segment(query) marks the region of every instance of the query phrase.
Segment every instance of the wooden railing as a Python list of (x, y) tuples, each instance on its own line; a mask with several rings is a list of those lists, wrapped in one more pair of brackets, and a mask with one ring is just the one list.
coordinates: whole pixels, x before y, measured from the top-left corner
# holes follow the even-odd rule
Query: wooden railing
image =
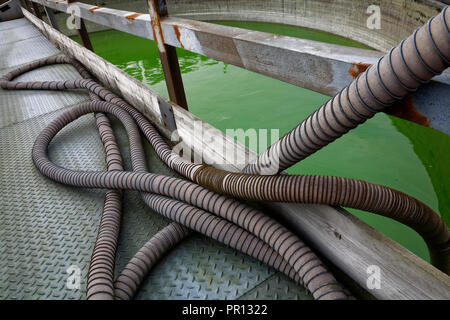
[[(353, 81), (355, 76), (369, 65), (374, 63), (383, 53), (372, 50), (359, 49), (249, 30), (224, 26), (198, 21), (166, 16), (160, 19), (160, 31), (157, 35), (162, 37), (165, 46), (181, 48), (225, 62), (330, 96), (334, 95)], [(149, 14), (144, 14), (95, 6), (77, 2), (70, 5), (78, 7), (76, 14), (81, 18), (105, 26), (154, 41), (154, 34)], [(450, 129), (442, 120), (450, 111), (435, 108), (437, 101), (446, 101), (447, 92), (450, 91), (450, 70), (433, 79), (431, 84), (411, 95), (412, 107), (427, 118), (430, 126), (450, 135)], [(67, 1), (45, 0), (34, 0), (33, 3), (37, 3), (67, 13), (69, 5)], [(179, 91), (182, 87), (181, 82), (177, 81), (177, 86), (172, 87), (168, 85), (169, 93), (178, 92), (178, 96), (183, 96)], [(163, 69), (170, 82), (172, 67)], [(171, 100), (185, 106), (183, 99), (174, 100), (175, 96), (171, 93)], [(415, 122), (415, 117), (408, 117), (404, 112), (402, 117)], [(148, 0), (150, 8), (154, 1)], [(439, 82), (439, 86), (435, 86), (433, 82)], [(176, 72), (172, 78), (177, 79)]]

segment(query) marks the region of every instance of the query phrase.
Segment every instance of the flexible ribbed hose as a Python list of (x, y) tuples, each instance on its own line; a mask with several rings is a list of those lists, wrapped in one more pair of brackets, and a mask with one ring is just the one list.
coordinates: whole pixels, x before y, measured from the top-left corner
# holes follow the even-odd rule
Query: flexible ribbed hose
[(426, 242), (429, 249), (432, 263), (445, 272), (449, 274), (450, 254), (450, 235), (444, 221), (430, 208), (421, 202), (399, 191), (383, 186), (352, 179), (334, 177), (296, 176), (265, 176), (247, 175), (227, 172), (204, 165), (193, 164), (174, 153), (157, 131), (145, 118), (123, 101), (115, 99), (115, 103), (129, 112), (135, 119), (146, 137), (151, 143), (159, 157), (172, 169), (195, 182), (217, 192), (245, 199), (337, 205), (359, 209), (383, 215), (408, 225), (420, 234)]
[[(173, 220), (224, 244), (251, 256), (263, 262), (288, 276), (299, 283), (304, 285), (313, 295), (317, 299), (347, 299), (346, 295), (318, 258), (306, 247), (298, 256), (304, 260), (304, 266), (297, 271), (281, 256), (266, 243), (251, 233), (225, 220), (208, 213), (200, 209), (169, 198), (153, 194), (145, 194), (144, 200), (152, 209)], [(145, 275), (142, 271), (149, 271), (152, 262), (151, 255), (146, 258), (148, 266), (142, 260), (132, 259), (118, 278), (115, 284), (116, 288), (116, 295), (121, 299), (130, 299), (136, 290)], [(150, 254), (151, 248), (157, 249), (153, 247), (142, 249)], [(153, 252), (154, 257), (158, 252)]]
[(446, 273), (450, 274), (450, 233), (443, 219), (430, 208), (418, 200), (399, 191), (383, 186), (359, 180), (337, 177), (292, 175), (275, 176), (245, 175), (237, 173), (231, 173), (206, 166), (197, 172), (195, 182), (205, 186), (216, 192), (243, 199), (265, 201), (309, 203), (314, 204), (326, 204), (334, 206), (343, 206), (379, 214), (396, 220), (412, 228), (422, 236), (428, 246), (432, 263)]
[[(89, 266), (87, 281), (87, 291), (86, 295), (88, 300), (111, 300), (115, 298), (114, 289), (114, 272), (115, 256), (120, 228), (122, 197), (120, 190), (108, 190), (105, 197), (101, 220), (96, 241), (94, 247)], [(96, 123), (105, 152), (105, 160), (108, 171), (123, 171), (122, 158), (112, 129), (108, 118), (102, 113), (95, 113)], [(73, 65), (84, 79), (91, 79), (91, 75), (78, 61), (62, 56), (56, 56), (39, 60), (30, 64), (22, 66), (12, 71), (0, 79), (3, 88), (5, 88), (9, 80), (26, 72), (42, 66), (54, 64), (69, 63)], [(64, 81), (53, 81), (49, 82), (41, 82), (13, 83), (14, 89), (37, 89), (42, 88), (54, 90), (58, 90), (64, 87)], [(138, 157), (134, 157), (134, 164), (139, 163), (138, 168), (142, 169), (146, 167), (143, 153), (137, 152)], [(175, 234), (175, 229), (169, 228), (165, 228), (163, 231), (170, 234), (172, 238), (176, 237), (177, 241), (181, 241), (187, 233), (180, 238), (179, 233)], [(90, 90), (89, 94), (91, 101), (101, 101), (100, 97)], [(85, 81), (86, 86), (92, 85), (93, 81)], [(182, 227), (176, 223), (171, 223), (172, 226)], [(166, 252), (160, 251), (160, 256)], [(177, 243), (171, 243), (172, 246)], [(150, 242), (154, 241), (153, 237)]]
[(115, 299), (122, 300), (131, 300), (137, 292), (139, 287), (150, 270), (162, 256), (166, 252), (191, 233), (188, 229), (177, 223), (173, 222), (164, 228), (151, 238), (136, 254), (124, 268), (114, 283)]
[[(328, 298), (333, 293), (336, 298), (342, 298), (342, 290), (332, 276), (325, 270), (323, 265), (314, 253), (292, 233), (272, 219), (251, 207), (229, 198), (221, 196), (191, 183), (168, 177), (159, 176), (152, 181), (153, 189), (158, 190), (158, 194), (162, 193), (212, 212), (233, 222), (256, 235), (278, 250), (285, 259), (291, 263), (300, 275), (313, 261), (316, 265), (314, 269), (308, 270), (308, 274), (315, 275), (319, 274), (317, 278), (318, 283), (312, 282), (312, 287), (306, 287), (318, 299)], [(149, 132), (148, 122), (145, 118), (140, 118), (142, 127), (157, 147), (158, 153), (163, 146), (154, 141), (164, 142), (155, 130)], [(128, 270), (134, 269), (135, 274), (140, 271), (132, 263), (128, 265)], [(142, 163), (141, 168), (145, 168), (145, 159), (135, 159), (131, 161)], [(122, 105), (127, 111), (134, 111), (124, 101)], [(144, 199), (147, 203), (150, 196), (155, 197), (156, 195), (145, 194)], [(297, 281), (289, 272), (285, 274)], [(162, 215), (161, 209), (153, 208)], [(299, 283), (303, 284), (303, 276)], [(136, 116), (141, 114), (134, 112)], [(285, 269), (279, 271), (285, 272)]]
[(440, 14), (433, 18), (425, 25), (418, 29), (409, 37), (383, 57), (377, 63), (361, 74), (349, 85), (259, 156), (256, 160), (245, 167), (243, 172), (254, 174), (273, 174), (281, 172), (332, 142), (347, 132), (404, 97), (410, 92), (415, 91), (422, 84), (426, 83), (434, 76), (439, 74), (449, 66), (450, 54), (450, 35), (449, 31), (450, 11), (446, 6)]
[[(406, 224), (419, 233), (425, 240), (429, 248), (431, 260), (434, 265), (446, 273), (450, 273), (450, 235), (444, 221), (429, 207), (417, 200), (403, 193), (387, 187), (352, 179), (332, 177), (306, 176), (263, 176), (232, 173), (199, 164), (192, 164), (173, 152), (154, 127), (149, 123), (147, 119), (121, 99), (92, 80), (78, 80), (66, 81), (62, 84), (56, 81), (45, 83), (45, 87), (49, 89), (59, 88), (64, 89), (86, 88), (103, 98), (120, 106), (132, 116), (161, 159), (172, 169), (198, 183), (220, 193), (247, 199), (257, 200), (282, 201), (336, 205), (354, 208), (380, 214)], [(0, 85), (10, 89), (23, 88), (39, 89), (36, 83), (0, 81)], [(140, 137), (134, 137), (132, 158), (139, 159), (145, 159), (142, 147), (136, 147), (136, 141), (140, 141)], [(141, 160), (134, 170), (141, 171), (147, 171)], [(20, 73), (14, 71), (3, 77), (8, 80)]]
[[(331, 274), (325, 268), (323, 264), (312, 251), (297, 238), (272, 219), (261, 214), (255, 210), (249, 210), (247, 205), (237, 206), (235, 200), (216, 194), (198, 185), (175, 178), (148, 173), (144, 171), (130, 172), (119, 171), (101, 172), (79, 172), (64, 168), (53, 163), (48, 159), (47, 148), (54, 136), (66, 125), (84, 114), (95, 112), (111, 113), (122, 122), (128, 134), (131, 150), (137, 149), (139, 143), (139, 133), (134, 122), (127, 112), (119, 107), (106, 102), (95, 101), (88, 103), (84, 103), (70, 109), (54, 120), (44, 129), (36, 139), (32, 153), (33, 162), (40, 172), (51, 179), (64, 184), (75, 186), (91, 188), (128, 189), (170, 196), (191, 203), (207, 208), (219, 215), (229, 215), (229, 219), (243, 225), (246, 229), (251, 230), (259, 236), (254, 239), (265, 239), (282, 255), (277, 255), (281, 260), (291, 264), (302, 277), (306, 279), (306, 275), (314, 280), (307, 284), (310, 291), (316, 298), (331, 299), (345, 299), (347, 296)], [(193, 216), (189, 220), (180, 222), (184, 225), (210, 236), (211, 229), (198, 230), (190, 224)], [(166, 207), (156, 208), (158, 212), (164, 215), (168, 215)], [(243, 229), (231, 223), (225, 222), (237, 230), (236, 228)], [(246, 240), (239, 238), (237, 244), (241, 244)], [(202, 215), (211, 215), (200, 209), (195, 210), (201, 210)], [(234, 243), (224, 241), (225, 245), (234, 245)], [(191, 206), (178, 202), (186, 207), (195, 208)], [(286, 274), (293, 274), (288, 268)], [(190, 211), (191, 215), (195, 215), (196, 211)], [(169, 216), (179, 222), (177, 217)], [(225, 229), (226, 235), (231, 230)], [(280, 269), (285, 270), (284, 263)], [(225, 202), (227, 205), (221, 209)], [(239, 215), (235, 214), (239, 209)], [(211, 227), (216, 225), (211, 223)]]
[[(255, 237), (248, 232), (242, 230), (238, 239), (245, 239), (238, 248), (239, 241), (225, 241), (225, 232), (231, 232), (230, 228), (220, 228), (219, 233), (215, 232), (218, 221), (212, 221), (206, 230), (196, 230), (247, 254), (259, 259), (307, 287), (316, 299), (331, 298), (343, 298), (342, 290), (315, 254), (294, 235), (278, 223), (254, 209), (231, 199), (204, 190), (203, 194), (215, 199), (207, 201), (209, 211), (216, 212), (216, 203), (219, 202), (217, 214), (249, 230), (283, 253), (293, 264), (296, 269), (290, 267), (281, 256), (269, 247), (264, 250), (264, 256), (260, 257), (254, 253), (257, 246), (247, 240)], [(115, 282), (116, 298), (123, 299), (129, 299), (133, 297), (139, 285), (153, 264), (167, 251), (186, 236), (189, 232), (179, 224), (172, 223), (153, 238), (143, 247), (129, 263)], [(111, 288), (115, 246), (105, 254), (104, 250), (100, 252), (102, 259), (99, 270), (94, 274), (103, 273), (106, 266), (110, 272), (99, 281), (91, 275), (91, 269), (96, 261), (95, 248), (88, 277), (88, 299), (111, 299)], [(108, 171), (114, 170), (123, 171), (120, 153), (107, 117), (102, 113), (96, 113), (97, 125), (105, 150)], [(154, 210), (173, 220), (177, 220), (167, 207), (155, 206), (151, 200), (159, 196), (146, 193), (143, 200)], [(154, 186), (163, 186), (174, 197), (175, 188), (171, 188), (177, 179), (162, 178), (154, 182)], [(118, 220), (109, 228), (114, 228), (114, 238), (107, 242), (101, 243), (97, 241), (96, 248), (101, 245), (105, 246), (117, 243), (118, 229)], [(189, 197), (182, 197), (183, 201), (193, 202), (201, 208), (205, 197), (193, 197), (191, 193)], [(193, 184), (177, 181), (179, 189), (179, 194), (186, 194), (187, 189)], [(104, 215), (108, 211), (106, 205), (109, 193), (114, 191), (109, 191), (105, 199)], [(120, 202), (110, 204), (116, 209), (120, 209)], [(190, 219), (191, 228), (195, 230), (194, 220)], [(102, 223), (101, 221), (99, 235), (100, 239)], [(250, 245), (244, 246), (245, 240)], [(184, 209), (188, 206), (181, 204)], [(166, 202), (171, 200), (165, 197)], [(268, 253), (269, 260), (265, 259)], [(308, 279), (311, 275), (316, 277)], [(238, 216), (235, 211), (240, 211)]]
[[(133, 117), (145, 136), (154, 148), (158, 156), (172, 169), (195, 182), (207, 187), (219, 193), (254, 200), (285, 201), (307, 203), (336, 205), (363, 210), (383, 215), (408, 225), (420, 234), (424, 239), (429, 249), (432, 264), (448, 274), (450, 273), (450, 233), (444, 221), (429, 207), (417, 200), (399, 191), (383, 186), (352, 179), (332, 177), (278, 175), (280, 176), (265, 176), (231, 173), (200, 164), (193, 164), (174, 153), (155, 128), (145, 117), (123, 100), (91, 79), (83, 79), (62, 82), (56, 81), (44, 82), (43, 87), (54, 90), (61, 89), (68, 89), (85, 88), (104, 99), (121, 107)], [(0, 85), (5, 88), (12, 89), (24, 88), (39, 89), (39, 84), (35, 82), (13, 82), (9, 80), (18, 75), (22, 71), (14, 70), (3, 77), (0, 81)], [(132, 158), (137, 159), (145, 159), (142, 148), (133, 143)], [(145, 162), (141, 160), (134, 170), (141, 171), (146, 171)], [(54, 59), (63, 63), (64, 59)], [(140, 141), (140, 137), (135, 137), (135, 141)], [(25, 66), (22, 70), (32, 69)]]
[[(90, 261), (87, 279), (87, 291), (86, 295), (88, 300), (110, 300), (114, 299), (114, 289), (113, 285), (114, 279), (114, 274), (115, 256), (120, 228), (122, 201), (122, 192), (119, 190), (108, 190), (105, 195), (103, 210), (96, 240)], [(105, 150), (105, 159), (108, 171), (123, 171), (122, 158), (108, 119), (104, 113), (96, 113), (95, 118), (100, 137)], [(97, 96), (91, 93), (90, 95), (92, 100), (99, 100)]]
[[(328, 299), (334, 297), (340, 299), (344, 297), (338, 284), (332, 275), (323, 270), (323, 265), (313, 252), (297, 237), (277, 222), (255, 209), (230, 198), (219, 195), (204, 188), (194, 184), (174, 178), (161, 176), (156, 176), (152, 181), (152, 189), (159, 194), (163, 194), (206, 210), (235, 223), (244, 229), (256, 235), (271, 246), (279, 254), (295, 268), (296, 272), (304, 272), (311, 262), (317, 262), (318, 266), (308, 271), (308, 275), (317, 276), (318, 280), (327, 280), (318, 285), (319, 289), (314, 289), (313, 296), (323, 299)], [(186, 175), (192, 176), (201, 165), (192, 165), (185, 160), (174, 154), (150, 122), (138, 112), (124, 101), (111, 92), (92, 81), (86, 81), (75, 83), (67, 81), (62, 85), (66, 88), (72, 88), (81, 85), (89, 90), (92, 100), (99, 101), (97, 94), (110, 102), (114, 102), (121, 107), (132, 116), (163, 161), (176, 171)], [(131, 137), (130, 139), (132, 148), (132, 165), (135, 170), (146, 171), (145, 157), (142, 151), (137, 153), (137, 149), (142, 149), (139, 136), (131, 118), (124, 118)], [(69, 60), (50, 58), (49, 63), (54, 61), (72, 63), (85, 78), (90, 78), (87, 72), (79, 63)], [(4, 77), (8, 82), (13, 77), (17, 76), (20, 71), (13, 71)], [(53, 89), (59, 87), (58, 81), (46, 84), (46, 88)], [(117, 153), (106, 150), (106, 158), (108, 164), (108, 157), (113, 156)], [(110, 111), (101, 107), (105, 104), (95, 103), (98, 110)], [(9, 87), (13, 88), (20, 86), (18, 82), (10, 82)], [(38, 86), (35, 82), (34, 85), (21, 85), (23, 87), (37, 88)], [(44, 62), (34, 64), (40, 67)], [(109, 141), (115, 143), (112, 135)], [(31, 68), (23, 68), (22, 72)], [(109, 128), (110, 132), (111, 135), (113, 130)], [(112, 150), (118, 150), (117, 146)], [(110, 260), (115, 259), (111, 255)], [(108, 126), (110, 122), (105, 122)]]

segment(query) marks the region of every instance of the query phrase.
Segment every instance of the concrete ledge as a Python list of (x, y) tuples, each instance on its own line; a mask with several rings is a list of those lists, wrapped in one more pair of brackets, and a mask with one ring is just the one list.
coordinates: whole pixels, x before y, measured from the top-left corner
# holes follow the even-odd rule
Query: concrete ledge
[[(247, 1), (225, 0), (172, 0), (167, 3), (170, 15), (199, 20), (232, 20), (255, 21), (293, 25), (321, 30), (351, 39), (367, 45), (377, 50), (385, 52), (411, 34), (413, 30), (425, 24), (429, 18), (439, 13), (445, 5), (441, 2), (432, 0), (407, 1), (403, 0), (337, 0), (333, 1), (325, 0), (259, 0)], [(367, 19), (370, 15), (366, 9), (371, 5), (379, 5), (381, 12), (381, 30), (372, 30), (367, 27)]]

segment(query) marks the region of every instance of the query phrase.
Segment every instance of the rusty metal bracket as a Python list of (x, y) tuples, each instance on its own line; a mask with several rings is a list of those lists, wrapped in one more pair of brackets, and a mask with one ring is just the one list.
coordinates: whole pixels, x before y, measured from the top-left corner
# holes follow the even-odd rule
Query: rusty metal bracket
[[(77, 32), (83, 46), (91, 51), (94, 51), (88, 34), (86, 27), (82, 18), (80, 18), (80, 28), (77, 28)], [(71, 0), (67, 0), (68, 5), (70, 5), (72, 1)]]
[(173, 109), (171, 105), (161, 97), (158, 97), (158, 99), (159, 109), (161, 114), (161, 118), (163, 122), (163, 125), (172, 132), (176, 130), (177, 128), (176, 123), (174, 117)]
[(42, 16), (40, 11), (39, 6), (37, 3), (33, 2), (32, 1), (32, 6), (34, 13), (36, 17), (42, 20)]
[[(153, 31), (154, 39), (157, 45), (169, 95), (169, 99), (173, 102), (187, 110), (188, 108), (178, 60), (175, 47), (165, 44), (161, 26), (160, 19), (168, 16), (167, 6), (165, 0), (147, 0), (151, 25)], [(160, 104), (161, 111), (161, 115), (169, 117), (170, 113), (162, 107), (165, 104)], [(167, 118), (167, 121), (175, 123), (172, 115), (172, 119)]]
[(55, 15), (52, 9), (46, 6), (43, 6), (48, 19), (50, 23), (53, 28), (59, 31), (59, 28), (56, 20)]
[(23, 7), (30, 12), (32, 12), (32, 6), (30, 0), (22, 0), (22, 7)]

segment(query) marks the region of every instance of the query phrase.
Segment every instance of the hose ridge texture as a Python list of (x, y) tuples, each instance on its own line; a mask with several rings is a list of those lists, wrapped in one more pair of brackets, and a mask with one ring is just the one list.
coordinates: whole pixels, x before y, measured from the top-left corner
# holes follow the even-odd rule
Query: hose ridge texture
[[(115, 256), (120, 229), (121, 212), (122, 202), (122, 194), (121, 190), (108, 190), (105, 195), (103, 209), (97, 237), (90, 261), (87, 279), (87, 291), (86, 296), (88, 300), (114, 300), (114, 289), (113, 285), (114, 277)], [(105, 160), (108, 171), (124, 171), (121, 155), (109, 120), (105, 114), (101, 113), (94, 113), (96, 124), (105, 152)], [(85, 78), (89, 78), (90, 76), (85, 69), (78, 66), (81, 75)], [(102, 100), (96, 94), (89, 92), (91, 100), (96, 101)]]
[[(300, 239), (274, 220), (255, 209), (234, 199), (220, 195), (193, 183), (175, 178), (148, 173), (138, 126), (150, 141), (160, 156), (168, 165), (189, 176), (202, 166), (190, 164), (171, 152), (170, 148), (147, 119), (117, 96), (90, 79), (67, 81), (31, 82), (27, 83), (11, 82), (12, 78), (40, 66), (55, 63), (72, 63), (84, 78), (90, 76), (77, 61), (59, 56), (42, 60), (9, 73), (0, 79), (0, 87), (9, 89), (26, 88), (36, 89), (43, 87), (52, 90), (79, 88), (88, 88), (93, 102), (81, 104), (63, 113), (46, 127), (37, 138), (33, 148), (32, 157), (37, 168), (46, 176), (58, 182), (75, 186), (104, 188), (111, 189), (106, 194), (103, 215), (89, 270), (87, 299), (129, 299), (133, 297), (143, 279), (159, 257), (190, 233), (188, 229), (174, 222), (155, 235), (132, 259), (113, 284), (114, 261), (120, 218), (121, 199), (119, 190), (128, 189), (141, 191), (144, 201), (157, 212), (186, 226), (263, 261), (306, 287), (316, 299), (348, 299), (348, 295), (313, 252)], [(51, 140), (64, 126), (84, 114), (95, 112), (100, 137), (105, 148), (108, 172), (76, 172), (53, 164), (48, 158), (46, 149)], [(133, 172), (124, 172), (119, 151), (108, 119), (103, 113), (113, 114), (122, 122), (129, 136)], [(103, 97), (110, 102), (99, 101)]]
[[(123, 189), (128, 189), (168, 196), (172, 195), (174, 198), (193, 203), (201, 207), (205, 207), (220, 215), (231, 214), (236, 221), (260, 236), (267, 239), (276, 234), (279, 238), (274, 237), (271, 243), (278, 244), (276, 249), (285, 256), (287, 261), (294, 261), (297, 273), (300, 273), (302, 282), (307, 271), (309, 275), (314, 276), (318, 283), (314, 282), (308, 283), (308, 289), (315, 295), (319, 296), (332, 287), (334, 291), (327, 295), (338, 299), (346, 298), (345, 294), (330, 273), (326, 272), (323, 265), (314, 253), (292, 234), (285, 234), (273, 233), (269, 235), (269, 229), (263, 230), (269, 223), (275, 227), (278, 223), (254, 210), (249, 210), (245, 204), (239, 208), (235, 204), (236, 200), (216, 194), (209, 190), (193, 183), (175, 178), (139, 171), (127, 172), (123, 171), (95, 172), (78, 172), (55, 165), (48, 158), (46, 150), (53, 137), (66, 125), (82, 115), (93, 112), (102, 112), (109, 113), (117, 117), (123, 124), (129, 136), (131, 153), (140, 146), (139, 132), (134, 122), (127, 112), (120, 108), (107, 102), (96, 101), (88, 103), (81, 104), (67, 111), (48, 125), (36, 139), (32, 154), (33, 161), (38, 169), (46, 176), (53, 180), (68, 185), (92, 188)], [(208, 236), (216, 229), (217, 223), (208, 223), (208, 229), (196, 228), (200, 218), (193, 209), (197, 208), (182, 203), (185, 208), (191, 209), (189, 220), (184, 220), (182, 224)], [(236, 234), (239, 227), (229, 223), (219, 229), (224, 235), (216, 239), (230, 246), (233, 246), (232, 238), (228, 238), (229, 233)], [(281, 256), (275, 255), (278, 267), (274, 265), (276, 269), (281, 268), (281, 272), (287, 268), (287, 264)], [(160, 213), (179, 222), (178, 217), (168, 216), (167, 207), (162, 206), (154, 208)], [(223, 204), (227, 202), (235, 205), (235, 210), (220, 210), (219, 201)], [(259, 246), (258, 252), (262, 251), (262, 245), (257, 242), (250, 247), (253, 254)], [(249, 251), (242, 250), (242, 246), (249, 237), (248, 236), (237, 239), (242, 242), (240, 250), (247, 254)], [(297, 280), (289, 269), (285, 273)], [(312, 263), (316, 263), (313, 269), (305, 271)], [(201, 211), (203, 218), (207, 216), (207, 212)], [(241, 211), (238, 217), (234, 214), (237, 210)], [(270, 260), (262, 260), (270, 265)], [(149, 199), (144, 193), (144, 200)], [(265, 217), (265, 221), (261, 221), (261, 217)], [(131, 162), (137, 161), (134, 157)], [(326, 286), (320, 286), (327, 282)], [(173, 184), (175, 188), (170, 188)], [(281, 231), (282, 227), (277, 227)], [(277, 241), (281, 238), (282, 242)]]
[(398, 46), (393, 48), (374, 65), (356, 78), (350, 85), (345, 88), (264, 152), (254, 161), (246, 166), (242, 172), (254, 174), (264, 174), (264, 168), (278, 164), (278, 173), (286, 169), (317, 151), (373, 116), (404, 97), (410, 92), (415, 91), (422, 84), (426, 83), (434, 76), (439, 74), (449, 66), (450, 54), (450, 36), (449, 31), (450, 11), (447, 5), (440, 14), (430, 19), (427, 24), (418, 29)]
[(337, 177), (298, 175), (294, 176), (290, 175), (267, 176), (233, 173), (206, 166), (198, 171), (194, 181), (218, 193), (225, 194), (238, 198), (250, 200), (320, 204), (327, 204), (333, 206), (340, 206), (363, 210), (385, 216), (400, 222), (412, 228), (422, 236), (428, 247), (432, 264), (448, 274), (450, 270), (450, 234), (444, 220), (428, 206), (413, 197), (391, 188), (359, 180)]

